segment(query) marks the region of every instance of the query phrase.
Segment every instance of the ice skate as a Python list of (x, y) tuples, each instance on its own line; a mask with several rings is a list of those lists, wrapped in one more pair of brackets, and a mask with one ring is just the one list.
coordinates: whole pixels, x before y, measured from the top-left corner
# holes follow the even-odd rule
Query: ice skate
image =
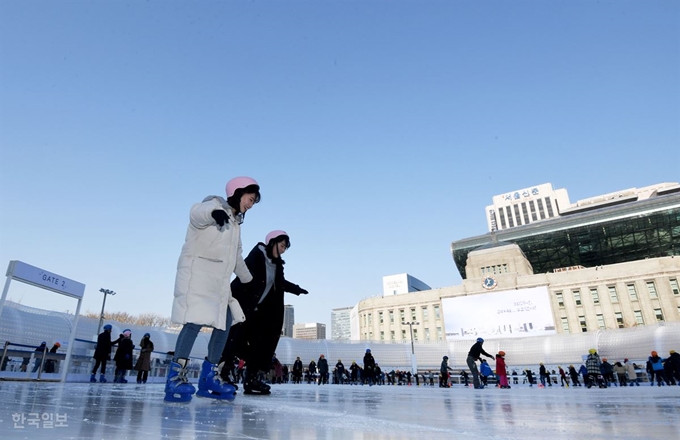
[(99, 381), (101, 383), (106, 383), (107, 381), (107, 379), (106, 379), (104, 374), (100, 374)]
[(235, 388), (222, 379), (219, 373), (223, 365), (219, 365), (211, 363), (208, 360), (204, 360), (199, 378), (197, 396), (233, 401), (235, 397)]
[(97, 382), (96, 377), (97, 376), (93, 373), (92, 373), (90, 378), (90, 382), (92, 383), (96, 383)]
[(189, 361), (188, 359), (178, 359), (177, 362), (172, 362), (168, 374), (165, 390), (166, 394), (164, 400), (170, 402), (189, 402), (196, 391), (193, 385), (188, 380), (186, 376), (187, 372), (187, 368)]
[(244, 387), (244, 394), (255, 394), (266, 395), (271, 394), (271, 387), (262, 381), (258, 379), (257, 373), (253, 374), (250, 373), (246, 370), (243, 387)]

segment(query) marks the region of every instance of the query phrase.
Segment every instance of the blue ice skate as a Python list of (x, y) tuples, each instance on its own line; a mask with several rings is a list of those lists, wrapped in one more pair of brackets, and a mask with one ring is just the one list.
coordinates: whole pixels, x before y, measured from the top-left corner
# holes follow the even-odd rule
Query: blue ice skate
[(92, 383), (96, 383), (97, 382), (96, 377), (94, 373), (92, 373), (90, 378), (90, 382)]
[(223, 365), (223, 364), (218, 365), (211, 363), (206, 358), (202, 365), (201, 373), (199, 378), (197, 395), (203, 397), (232, 401), (235, 399), (235, 388), (220, 377), (220, 371)]
[(104, 374), (100, 374), (99, 382), (102, 383), (106, 383), (107, 381), (107, 380)]
[(165, 389), (166, 394), (164, 400), (170, 402), (187, 402), (191, 401), (193, 395), (196, 391), (193, 385), (188, 380), (186, 376), (188, 370), (187, 367), (189, 363), (189, 359), (178, 359), (177, 362), (172, 362), (168, 374)]

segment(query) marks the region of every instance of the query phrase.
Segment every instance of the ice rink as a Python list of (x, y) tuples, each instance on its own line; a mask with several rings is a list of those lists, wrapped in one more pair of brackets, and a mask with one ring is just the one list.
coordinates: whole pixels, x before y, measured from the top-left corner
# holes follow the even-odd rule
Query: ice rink
[(551, 387), (544, 389), (519, 385), (509, 390), (492, 388), (476, 390), (459, 386), (448, 389), (417, 386), (274, 385), (271, 396), (237, 395), (233, 404), (196, 397), (189, 404), (170, 404), (163, 401), (163, 384), (100, 384), (0, 381), (0, 429), (2, 439), (213, 439), (440, 439), (473, 438), (496, 439), (680, 439), (680, 386), (619, 388), (597, 389)]

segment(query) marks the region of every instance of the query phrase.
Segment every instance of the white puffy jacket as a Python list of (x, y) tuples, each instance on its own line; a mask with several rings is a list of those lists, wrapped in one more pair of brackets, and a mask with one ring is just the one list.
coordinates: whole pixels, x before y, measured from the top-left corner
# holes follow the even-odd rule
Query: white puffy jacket
[[(178, 263), (171, 320), (178, 324), (192, 323), (226, 330), (227, 307), (231, 308), (234, 324), (245, 321), (245, 317), (239, 303), (231, 294), (230, 284), (231, 274), (235, 273), (243, 282), (250, 282), (252, 277), (243, 259), (240, 232), (240, 226), (234, 218), (232, 210), (221, 197), (214, 197), (192, 206), (186, 237)], [(218, 209), (226, 210), (230, 219), (223, 227), (219, 227), (211, 216), (211, 212)]]

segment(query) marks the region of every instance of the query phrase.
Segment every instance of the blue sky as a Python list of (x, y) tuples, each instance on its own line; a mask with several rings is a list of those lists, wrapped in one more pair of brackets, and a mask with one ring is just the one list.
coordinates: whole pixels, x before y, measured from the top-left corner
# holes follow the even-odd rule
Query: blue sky
[[(494, 195), (546, 182), (568, 190), (571, 201), (609, 192), (680, 179), (680, 3), (676, 1), (236, 1), (94, 2), (0, 1), (0, 266), (17, 259), (87, 284), (83, 310), (100, 311), (103, 287), (118, 293), (107, 301), (107, 310), (170, 315), (176, 263), (184, 239), (190, 206), (210, 194), (222, 195), (228, 178), (249, 174), (261, 183), (263, 200), (248, 213), (242, 231), (244, 255), (273, 228), (289, 231), (292, 246), (286, 255), (286, 278), (311, 291), (308, 296), (286, 298), (296, 309), (296, 322), (323, 322), (330, 328), (330, 309), (355, 305), (359, 300), (382, 293), (382, 276), (407, 272), (434, 287), (457, 285), (461, 280), (450, 254), (450, 241), (487, 233), (484, 210)], [(25, 304), (73, 311), (75, 302), (14, 282), (8, 296)]]

